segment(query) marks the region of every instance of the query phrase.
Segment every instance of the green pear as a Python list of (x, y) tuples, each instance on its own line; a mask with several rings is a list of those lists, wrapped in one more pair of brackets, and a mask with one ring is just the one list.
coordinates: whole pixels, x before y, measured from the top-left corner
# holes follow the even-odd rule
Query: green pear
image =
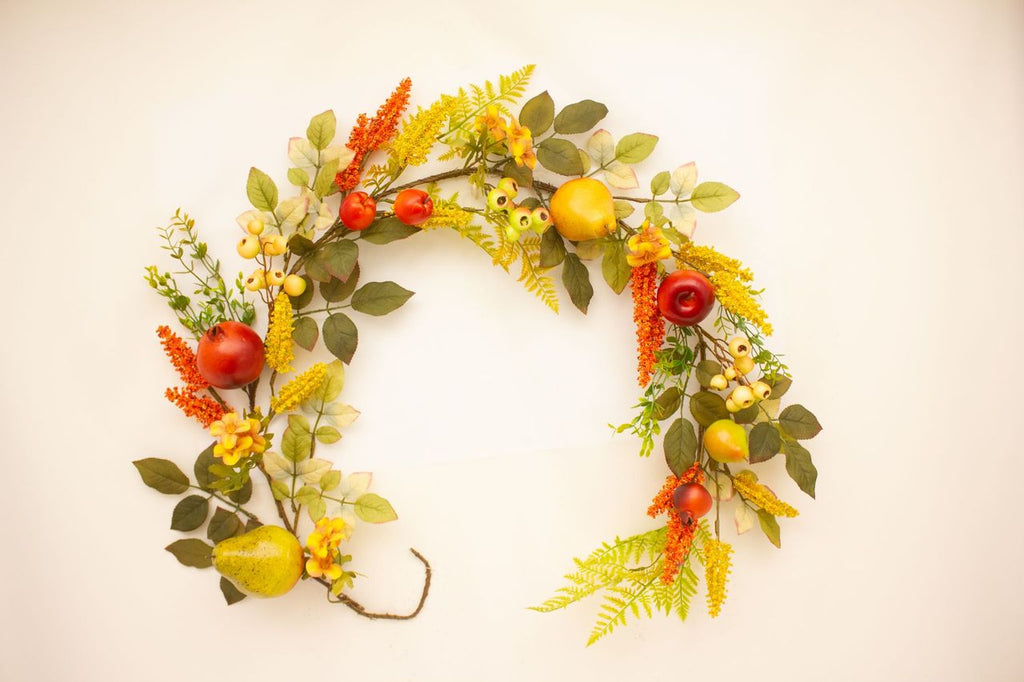
[(223, 540), (214, 547), (212, 557), (214, 566), (218, 572), (231, 581), (243, 592), (257, 597), (273, 597), (280, 596), (290, 591), (302, 575), (304, 567), (304, 554), (302, 546), (293, 534), (278, 526), (264, 525), (242, 535)]

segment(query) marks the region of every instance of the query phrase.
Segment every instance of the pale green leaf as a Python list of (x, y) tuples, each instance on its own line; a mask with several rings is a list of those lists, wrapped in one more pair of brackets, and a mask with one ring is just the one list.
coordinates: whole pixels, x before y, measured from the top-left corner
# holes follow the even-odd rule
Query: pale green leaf
[(658, 141), (658, 137), (656, 136), (644, 133), (634, 133), (625, 136), (616, 144), (615, 153), (616, 160), (626, 164), (633, 164), (641, 162), (649, 156), (653, 151)]
[(272, 179), (265, 173), (252, 166), (249, 172), (246, 188), (248, 199), (255, 208), (264, 211), (274, 211), (278, 202), (278, 190)]
[(740, 197), (739, 193), (723, 183), (715, 182), (703, 182), (695, 187), (691, 195), (691, 204), (695, 209), (707, 213), (720, 211), (728, 207)]
[(373, 493), (366, 493), (357, 498), (354, 506), (355, 512), (361, 520), (371, 523), (382, 523), (392, 521), (398, 518), (396, 513), (390, 503), (384, 498)]
[(616, 160), (611, 162), (606, 168), (604, 172), (604, 177), (606, 182), (613, 187), (620, 189), (633, 189), (639, 186), (637, 176), (633, 168), (626, 164)]
[(333, 140), (336, 133), (336, 118), (333, 110), (327, 110), (317, 115), (312, 118), (307, 129), (307, 138), (312, 146), (318, 150), (324, 150)]

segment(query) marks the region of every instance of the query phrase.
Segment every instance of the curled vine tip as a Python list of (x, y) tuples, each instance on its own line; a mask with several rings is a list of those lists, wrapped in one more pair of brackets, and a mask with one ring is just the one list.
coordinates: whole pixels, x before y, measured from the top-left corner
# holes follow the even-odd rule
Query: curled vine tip
[(318, 577), (317, 581), (328, 587), (327, 598), (331, 603), (340, 603), (351, 609), (361, 616), (374, 620), (378, 619), (397, 620), (409, 620), (415, 618), (423, 609), (430, 589), (432, 577), (432, 569), (427, 559), (414, 548), (410, 548), (410, 552), (424, 565), (425, 574), (423, 586), (420, 598), (416, 607), (413, 611), (407, 614), (378, 613), (369, 611), (358, 602), (344, 594), (340, 594), (333, 599), (330, 590), (330, 582)]

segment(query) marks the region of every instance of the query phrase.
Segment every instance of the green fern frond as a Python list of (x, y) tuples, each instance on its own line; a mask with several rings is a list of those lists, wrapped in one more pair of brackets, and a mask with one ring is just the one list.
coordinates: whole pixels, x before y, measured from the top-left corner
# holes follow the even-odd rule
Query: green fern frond
[(455, 96), (454, 106), (449, 118), (448, 134), (461, 130), (477, 116), (483, 113), (490, 106), (495, 106), (502, 114), (511, 115), (509, 105), (515, 104), (524, 94), (536, 65), (529, 64), (507, 75), (499, 75), (497, 88), (490, 80), (481, 85), (469, 85), (469, 93), (462, 87)]
[(522, 282), (528, 291), (535, 294), (539, 298), (552, 310), (557, 314), (559, 310), (558, 298), (554, 282), (551, 278), (544, 275), (545, 269), (540, 267), (539, 261), (541, 245), (539, 236), (531, 234), (523, 236), (518, 244), (521, 257), (521, 271), (518, 281)]

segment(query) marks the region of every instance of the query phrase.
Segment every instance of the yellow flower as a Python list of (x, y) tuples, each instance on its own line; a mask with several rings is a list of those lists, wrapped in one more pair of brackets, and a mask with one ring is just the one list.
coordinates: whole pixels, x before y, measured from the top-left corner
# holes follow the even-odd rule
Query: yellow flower
[(656, 262), (671, 256), (671, 249), (670, 242), (663, 234), (660, 228), (645, 220), (639, 232), (631, 236), (627, 241), (627, 262), (632, 268)]
[(740, 494), (743, 498), (756, 505), (765, 511), (775, 516), (790, 517), (796, 517), (799, 513), (795, 508), (777, 498), (774, 493), (765, 486), (759, 483), (756, 473), (751, 470), (742, 470), (733, 477), (733, 483), (735, 491)]
[(686, 241), (679, 248), (677, 261), (680, 266), (697, 269), (707, 274), (715, 289), (715, 297), (724, 308), (759, 327), (767, 335), (771, 335), (773, 329), (767, 318), (767, 314), (755, 298), (748, 283), (753, 280), (753, 273), (738, 260), (721, 254), (711, 247), (694, 245), (692, 241)]
[(535, 167), (537, 159), (533, 150), (532, 141), (532, 134), (528, 127), (518, 125), (518, 121), (513, 116), (508, 125), (508, 139), (507, 144), (510, 153), (518, 166), (525, 165), (532, 169)]
[(323, 576), (333, 581), (341, 577), (343, 573), (342, 567), (337, 561), (337, 549), (342, 541), (348, 536), (347, 524), (340, 518), (323, 518), (318, 521), (314, 530), (307, 538), (307, 548), (311, 555), (306, 564), (306, 571), (311, 577), (315, 578)]
[(420, 108), (416, 114), (408, 118), (400, 132), (390, 145), (390, 152), (400, 166), (417, 166), (426, 162), (430, 151), (434, 145), (442, 126), (452, 111), (457, 102), (456, 98), (444, 95), (425, 110)]
[(485, 115), (477, 117), (474, 123), (474, 127), (478, 132), (486, 129), (490, 137), (495, 141), (502, 141), (506, 136), (508, 127), (508, 123), (501, 114), (497, 106), (491, 105), (486, 108)]
[(210, 435), (220, 439), (214, 447), (213, 455), (221, 459), (225, 465), (234, 466), (242, 458), (254, 453), (262, 453), (266, 447), (266, 439), (259, 433), (261, 426), (259, 420), (251, 418), (242, 420), (236, 412), (228, 412), (222, 419), (212, 423), (209, 430)]
[(279, 373), (292, 371), (290, 364), (294, 357), (294, 350), (292, 337), (293, 327), (293, 312), (290, 297), (282, 291), (275, 298), (272, 318), (269, 324), (265, 345), (266, 349), (266, 364)]
[(316, 363), (282, 387), (278, 395), (271, 398), (271, 409), (277, 413), (283, 413), (295, 408), (311, 396), (314, 391), (321, 385), (327, 373), (327, 366), (322, 363)]
[(707, 587), (707, 601), (709, 614), (714, 618), (719, 615), (727, 593), (726, 584), (730, 570), (732, 549), (731, 545), (716, 539), (712, 539), (704, 545), (705, 565), (705, 576)]
[(472, 222), (474, 216), (457, 204), (449, 202), (435, 202), (433, 211), (429, 219), (420, 226), (423, 229), (443, 227), (461, 228), (468, 227)]

